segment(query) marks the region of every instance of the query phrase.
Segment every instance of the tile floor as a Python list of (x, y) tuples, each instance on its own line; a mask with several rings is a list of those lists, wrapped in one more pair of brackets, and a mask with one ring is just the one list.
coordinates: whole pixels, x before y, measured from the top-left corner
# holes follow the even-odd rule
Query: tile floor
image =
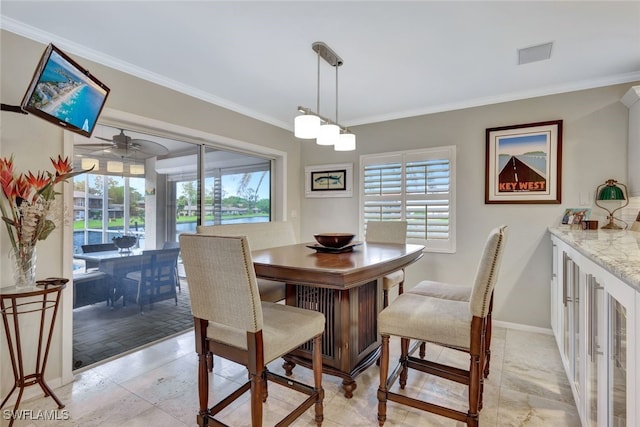
[(73, 351), (74, 369), (91, 365), (142, 346), (193, 328), (193, 324), (188, 287), (184, 282), (178, 295), (178, 304), (172, 299), (155, 302), (151, 308), (145, 304), (143, 315), (138, 305), (130, 301), (124, 307), (120, 298), (112, 307), (108, 307), (105, 302), (73, 309)]
[[(114, 426), (123, 427), (146, 426), (194, 426), (197, 408), (196, 359), (192, 332), (187, 332), (117, 359), (77, 373), (74, 382), (56, 390), (56, 394), (67, 406), (58, 412), (58, 420), (16, 421), (13, 426)], [(480, 426), (579, 426), (580, 422), (553, 336), (500, 328), (495, 328), (492, 346), (491, 374), (485, 385), (484, 407), (480, 417)], [(325, 389), (324, 426), (377, 426), (377, 406), (376, 391), (379, 383), (378, 368), (374, 365), (357, 378), (358, 387), (352, 399), (346, 400), (340, 392), (340, 379), (325, 375), (322, 382)], [(460, 402), (459, 408), (464, 409), (465, 387), (412, 371), (406, 389), (428, 397), (436, 402)], [(386, 426), (420, 427), (425, 426), (463, 426), (455, 421), (388, 402)], [(270, 383), (269, 399), (264, 408), (264, 426), (273, 426), (298, 396), (288, 390)], [(227, 391), (246, 379), (245, 371), (237, 365), (216, 357), (212, 384), (215, 389)], [(233, 427), (250, 425), (248, 401), (244, 395), (242, 401), (225, 409), (220, 420)], [(427, 348), (429, 358), (459, 363), (464, 367), (468, 358), (457, 352), (435, 346)], [(49, 397), (22, 402), (20, 410), (54, 410), (56, 405)], [(294, 426), (314, 426), (312, 409), (295, 422)], [(299, 367), (294, 370), (294, 376), (303, 381), (311, 381), (310, 371)], [(269, 365), (273, 371), (282, 372), (280, 360)], [(392, 352), (397, 353), (398, 343), (392, 341)], [(8, 425), (7, 419), (2, 419), (2, 426)]]

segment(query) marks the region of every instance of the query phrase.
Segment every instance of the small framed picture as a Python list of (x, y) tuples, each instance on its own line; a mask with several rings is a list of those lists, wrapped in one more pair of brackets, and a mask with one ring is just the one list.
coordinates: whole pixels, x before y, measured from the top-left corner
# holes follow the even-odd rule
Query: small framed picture
[(306, 197), (352, 197), (352, 178), (353, 165), (351, 162), (346, 164), (338, 164), (310, 166), (305, 167), (305, 193)]
[(562, 219), (561, 223), (571, 225), (580, 223), (585, 220), (588, 220), (591, 210), (590, 208), (567, 208), (564, 213)]

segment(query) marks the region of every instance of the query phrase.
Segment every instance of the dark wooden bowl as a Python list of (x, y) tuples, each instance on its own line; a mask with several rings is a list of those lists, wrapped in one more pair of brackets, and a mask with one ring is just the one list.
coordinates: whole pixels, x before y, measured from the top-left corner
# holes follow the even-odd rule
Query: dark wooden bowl
[(319, 234), (315, 234), (314, 237), (319, 244), (326, 247), (335, 248), (340, 248), (345, 246), (349, 244), (353, 239), (355, 235), (350, 233), (321, 233)]

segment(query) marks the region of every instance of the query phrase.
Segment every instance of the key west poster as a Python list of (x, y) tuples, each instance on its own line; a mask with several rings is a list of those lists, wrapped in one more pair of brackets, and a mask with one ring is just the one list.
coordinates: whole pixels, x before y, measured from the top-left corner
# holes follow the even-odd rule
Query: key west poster
[(562, 120), (555, 121), (526, 124), (486, 129), (486, 170), (485, 203), (561, 203), (561, 173)]

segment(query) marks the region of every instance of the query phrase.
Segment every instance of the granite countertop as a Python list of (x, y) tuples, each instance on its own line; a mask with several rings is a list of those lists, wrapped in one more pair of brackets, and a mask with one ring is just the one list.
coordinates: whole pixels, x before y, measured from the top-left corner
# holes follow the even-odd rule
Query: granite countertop
[(578, 229), (562, 228), (549, 228), (550, 233), (554, 235), (574, 248), (591, 260), (604, 268), (640, 292), (640, 232), (636, 232), (624, 230), (576, 230)]

